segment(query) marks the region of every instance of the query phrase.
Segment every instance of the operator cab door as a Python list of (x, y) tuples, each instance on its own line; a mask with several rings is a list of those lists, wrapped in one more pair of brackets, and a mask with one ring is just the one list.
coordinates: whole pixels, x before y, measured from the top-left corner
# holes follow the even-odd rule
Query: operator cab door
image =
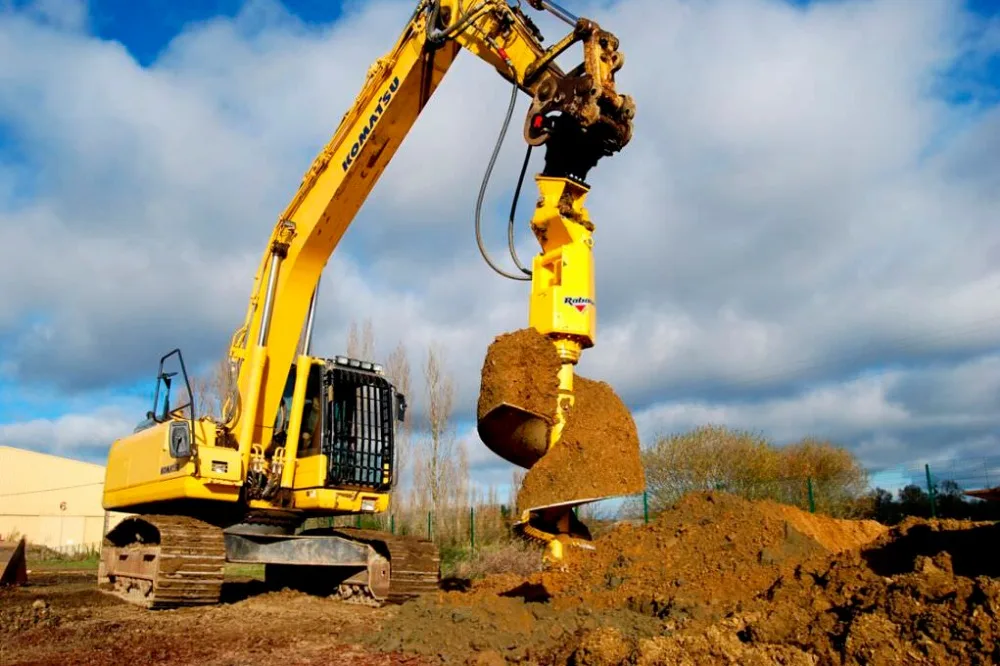
[[(306, 384), (305, 399), (301, 416), (297, 450), (297, 457), (302, 458), (321, 453), (323, 378), (323, 363), (313, 363), (310, 368)], [(297, 372), (297, 363), (293, 363), (290, 368), (275, 422), (273, 440), (275, 444), (285, 446), (292, 419), (292, 408)]]

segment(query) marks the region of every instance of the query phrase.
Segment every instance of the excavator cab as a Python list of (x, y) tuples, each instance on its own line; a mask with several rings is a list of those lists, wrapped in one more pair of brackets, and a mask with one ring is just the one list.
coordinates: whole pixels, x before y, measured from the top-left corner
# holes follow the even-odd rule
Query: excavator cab
[(330, 488), (375, 493), (387, 492), (393, 484), (395, 422), (404, 419), (406, 400), (385, 376), (381, 365), (340, 355), (328, 360), (302, 356), (294, 363), (290, 370), (276, 416), (269, 454), (281, 448), (287, 464), (298, 465), (304, 472), (295, 476), (292, 488), (321, 486)]

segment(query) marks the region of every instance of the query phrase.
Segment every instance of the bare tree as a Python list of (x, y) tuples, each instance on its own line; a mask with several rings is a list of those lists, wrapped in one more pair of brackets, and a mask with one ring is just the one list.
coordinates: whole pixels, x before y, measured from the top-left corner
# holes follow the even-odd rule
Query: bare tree
[(375, 354), (374, 347), (374, 339), (373, 326), (370, 319), (366, 319), (360, 334), (356, 321), (351, 322), (348, 336), (347, 349), (347, 355), (352, 358), (363, 360), (372, 360)]
[[(228, 356), (224, 356), (207, 368), (206, 373), (188, 376), (192, 394), (190, 397), (186, 386), (180, 373), (175, 377), (171, 387), (170, 407), (191, 403), (197, 417), (209, 416), (216, 418), (220, 417), (228, 385), (228, 373), (229, 363)], [(190, 417), (191, 413), (190, 408), (185, 408), (182, 413), (186, 417)]]
[(212, 365), (205, 374), (196, 377), (191, 380), (196, 412), (199, 416), (212, 416), (217, 418), (221, 417), (229, 382), (229, 359), (225, 355)]
[(428, 438), (419, 452), (419, 460), (415, 465), (415, 485), (424, 502), (434, 513), (434, 524), (439, 527), (441, 523), (441, 513), (447, 509), (448, 500), (454, 498), (455, 486), (462, 484), (460, 479), (464, 447), (460, 447), (456, 457), (456, 441), (451, 429), (451, 419), (454, 400), (454, 383), (444, 368), (441, 353), (433, 345), (428, 348), (426, 364), (424, 368), (426, 397)]
[[(401, 340), (385, 362), (386, 374), (395, 387), (408, 401), (412, 401), (410, 390), (411, 385), (409, 360), (405, 346)], [(404, 422), (399, 426), (395, 439), (395, 461), (394, 466), (396, 480), (402, 479), (409, 461), (412, 432), (412, 418), (405, 418)]]
[(520, 467), (513, 467), (512, 472), (510, 494), (508, 502), (511, 507), (516, 507), (517, 503), (517, 496), (519, 493), (527, 470)]

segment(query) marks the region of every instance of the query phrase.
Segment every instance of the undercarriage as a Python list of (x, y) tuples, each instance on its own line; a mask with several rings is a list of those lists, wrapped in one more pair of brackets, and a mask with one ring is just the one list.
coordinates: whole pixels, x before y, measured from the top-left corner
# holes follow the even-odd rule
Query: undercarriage
[(397, 536), (376, 531), (347, 528), (310, 529), (297, 533), (283, 525), (244, 523), (224, 528), (191, 517), (166, 515), (129, 516), (105, 535), (98, 575), (99, 590), (144, 608), (157, 609), (216, 604), (220, 601), (227, 562), (263, 564), (268, 587), (296, 589), (324, 596), (335, 596), (349, 602), (370, 605), (398, 603), (437, 589), (440, 578), (440, 562), (437, 548), (428, 540)]

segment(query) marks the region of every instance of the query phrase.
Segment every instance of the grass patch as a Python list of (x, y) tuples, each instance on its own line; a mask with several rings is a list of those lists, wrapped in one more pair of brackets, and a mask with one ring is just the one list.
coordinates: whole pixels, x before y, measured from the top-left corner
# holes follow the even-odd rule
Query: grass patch
[(468, 548), (442, 549), (441, 553), (442, 569), (442, 577), (454, 577), (475, 580), (491, 575), (507, 573), (525, 576), (542, 570), (542, 553), (538, 546), (516, 540), (495, 543), (472, 550)]
[(47, 559), (35, 560), (27, 559), (26, 564), (27, 568), (38, 571), (51, 570), (92, 570), (96, 572), (99, 564), (99, 558), (91, 559), (77, 559), (73, 560), (63, 559)]
[(226, 563), (224, 573), (225, 577), (230, 578), (250, 578), (264, 581), (264, 564), (258, 564)]

